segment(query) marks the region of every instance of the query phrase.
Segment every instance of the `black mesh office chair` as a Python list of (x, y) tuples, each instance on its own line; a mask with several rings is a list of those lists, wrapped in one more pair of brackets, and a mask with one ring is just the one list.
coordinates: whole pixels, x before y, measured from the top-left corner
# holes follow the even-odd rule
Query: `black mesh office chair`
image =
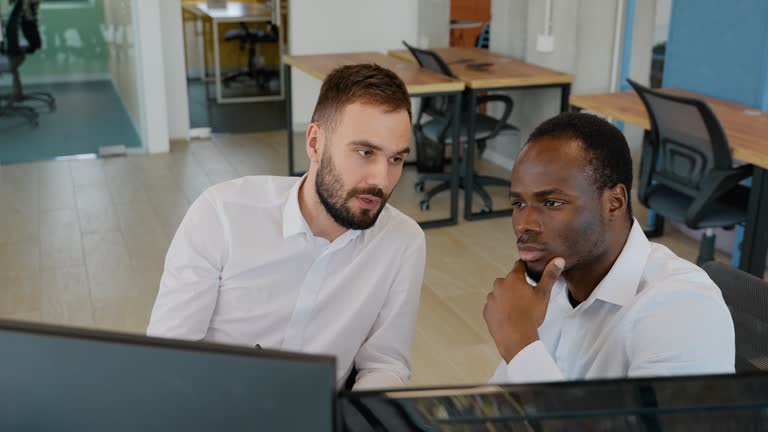
[(223, 83), (227, 85), (242, 78), (250, 79), (262, 87), (267, 87), (270, 77), (277, 72), (265, 68), (257, 64), (256, 51), (256, 47), (262, 43), (277, 43), (279, 39), (278, 27), (269, 22), (269, 31), (262, 31), (254, 29), (250, 29), (244, 22), (240, 23), (241, 28), (229, 31), (225, 35), (225, 41), (239, 41), (241, 50), (248, 49), (248, 64), (247, 69), (230, 74), (223, 78)]
[[(38, 126), (38, 116), (33, 108), (21, 106), (12, 106), (6, 101), (0, 99), (0, 117), (20, 117), (24, 119), (34, 127)], [(5, 54), (6, 50), (7, 36), (5, 32), (6, 26), (3, 21), (2, 16), (0, 16), (0, 31), (2, 31), (2, 43), (0, 43), (0, 77), (4, 74), (11, 74), (12, 71), (10, 59)]]
[(768, 371), (768, 282), (730, 266), (714, 261), (703, 265), (704, 269), (710, 277), (721, 289), (724, 299), (730, 310), (734, 324), (736, 348), (736, 356), (735, 367), (737, 372), (746, 372), (759, 370)]
[(648, 236), (662, 235), (664, 217), (693, 229), (706, 229), (701, 241), (697, 263), (701, 264), (714, 259), (715, 236), (712, 232), (712, 228), (730, 228), (745, 221), (749, 189), (739, 183), (752, 175), (752, 167), (748, 165), (734, 167), (726, 135), (715, 115), (706, 103), (698, 99), (672, 95), (647, 88), (633, 81), (628, 80), (640, 96), (648, 112), (651, 122), (650, 137), (643, 144), (638, 192), (640, 201), (647, 207), (657, 212), (657, 229)]
[[(446, 146), (452, 142), (451, 130), (454, 121), (460, 121), (460, 140), (467, 143), (468, 135), (465, 119), (470, 115), (467, 103), (462, 104), (462, 119), (453, 119), (452, 99), (445, 97), (429, 97), (423, 98), (414, 129), (416, 148), (417, 167), (421, 175), (415, 186), (418, 191), (424, 191), (425, 181), (440, 181), (440, 184), (426, 191), (420, 203), (421, 210), (428, 210), (431, 198), (439, 193), (450, 189), (451, 173), (444, 173)], [(478, 111), (470, 114), (475, 116), (475, 139), (481, 152), (486, 145), (486, 141), (495, 137), (502, 131), (512, 131), (519, 133), (517, 128), (507, 123), (513, 108), (513, 100), (506, 95), (482, 95), (477, 98), (478, 106), (491, 102), (503, 103), (504, 111), (501, 117), (497, 119)], [(403, 42), (423, 68), (451, 77), (456, 77), (443, 59), (434, 51), (415, 48)], [(509, 180), (495, 177), (474, 174), (473, 192), (479, 194), (483, 202), (482, 212), (492, 212), (492, 200), (484, 186), (496, 185), (501, 186), (510, 186)], [(459, 186), (465, 189), (465, 176), (462, 171)], [(430, 117), (422, 124), (423, 115)]]
[(20, 67), (24, 63), (26, 56), (35, 52), (43, 46), (38, 26), (39, 0), (16, 0), (13, 7), (6, 26), (6, 36), (3, 48), (3, 54), (7, 57), (13, 79), (12, 94), (0, 96), (0, 100), (10, 107), (17, 107), (27, 102), (34, 102), (41, 103), (51, 111), (55, 110), (55, 99), (51, 94), (44, 92), (38, 92), (24, 93), (20, 75)]

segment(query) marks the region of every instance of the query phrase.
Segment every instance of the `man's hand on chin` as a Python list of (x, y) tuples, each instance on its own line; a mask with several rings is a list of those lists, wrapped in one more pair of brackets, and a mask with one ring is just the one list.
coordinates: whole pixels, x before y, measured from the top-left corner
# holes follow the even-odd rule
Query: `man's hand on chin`
[(489, 331), (504, 361), (508, 363), (524, 348), (539, 339), (538, 328), (545, 319), (552, 288), (559, 278), (565, 266), (565, 259), (557, 257), (547, 264), (540, 281), (536, 286), (530, 285), (526, 279), (526, 267), (523, 261), (518, 260), (505, 278), (496, 278), (493, 289), (488, 295), (486, 304), (483, 311), (483, 315)]

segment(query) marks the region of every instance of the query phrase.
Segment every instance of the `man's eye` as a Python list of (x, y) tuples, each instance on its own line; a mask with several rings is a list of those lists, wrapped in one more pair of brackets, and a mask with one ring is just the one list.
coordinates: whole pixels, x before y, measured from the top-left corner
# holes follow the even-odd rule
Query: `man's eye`
[(547, 207), (557, 207), (563, 204), (562, 202), (552, 200), (548, 200), (544, 202), (544, 206)]
[(372, 155), (372, 151), (367, 149), (362, 149), (357, 151), (359, 155), (365, 158), (367, 158), (371, 156)]
[(519, 201), (513, 201), (512, 204), (513, 207), (516, 208), (522, 208), (526, 205), (523, 202)]
[(404, 160), (404, 158), (399, 156), (398, 156), (391, 158), (391, 163), (396, 164), (401, 164)]

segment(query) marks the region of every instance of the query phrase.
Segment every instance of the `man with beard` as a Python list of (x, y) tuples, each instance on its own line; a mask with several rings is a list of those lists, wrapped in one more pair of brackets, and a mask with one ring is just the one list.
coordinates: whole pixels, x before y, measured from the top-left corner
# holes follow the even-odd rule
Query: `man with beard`
[(358, 371), (355, 389), (405, 385), (410, 377), (410, 351), (425, 263), (425, 237), (417, 223), (386, 203), (401, 175), (411, 136), (411, 105), (405, 85), (393, 72), (378, 66), (363, 64), (339, 67), (325, 78), (306, 136), (306, 150), (310, 160), (309, 172), (302, 178), (257, 176), (228, 181), (208, 189), (192, 204), (170, 246), (160, 287), (147, 332), (153, 336), (208, 341), (337, 356), (337, 385), (342, 386), (353, 367)]
[(632, 162), (628, 145), (622, 133), (609, 123), (591, 114), (567, 113), (544, 122), (532, 134), (513, 167), (510, 196), (514, 211), (512, 220), (520, 258), (507, 276), (496, 280), (484, 310), (485, 321), (503, 359), (491, 382), (525, 382), (672, 375), (733, 373), (735, 356), (733, 321), (718, 288), (699, 267), (674, 255), (668, 248), (648, 241), (631, 210)]

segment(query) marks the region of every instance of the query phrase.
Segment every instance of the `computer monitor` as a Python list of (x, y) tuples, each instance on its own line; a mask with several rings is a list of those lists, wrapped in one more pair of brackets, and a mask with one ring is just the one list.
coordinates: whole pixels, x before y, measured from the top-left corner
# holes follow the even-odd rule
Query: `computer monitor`
[(747, 430), (765, 430), (768, 423), (768, 372), (759, 372), (750, 374), (559, 382), (555, 383), (500, 386), (488, 385), (468, 387), (394, 390), (390, 391), (341, 393), (337, 401), (341, 427), (348, 432), (391, 431), (522, 431), (644, 431), (651, 432)]
[(335, 360), (331, 357), (298, 354), (196, 342), (188, 342), (89, 330), (5, 321), (0, 321), (0, 431), (247, 431), (265, 430), (296, 431), (333, 431), (335, 418)]

